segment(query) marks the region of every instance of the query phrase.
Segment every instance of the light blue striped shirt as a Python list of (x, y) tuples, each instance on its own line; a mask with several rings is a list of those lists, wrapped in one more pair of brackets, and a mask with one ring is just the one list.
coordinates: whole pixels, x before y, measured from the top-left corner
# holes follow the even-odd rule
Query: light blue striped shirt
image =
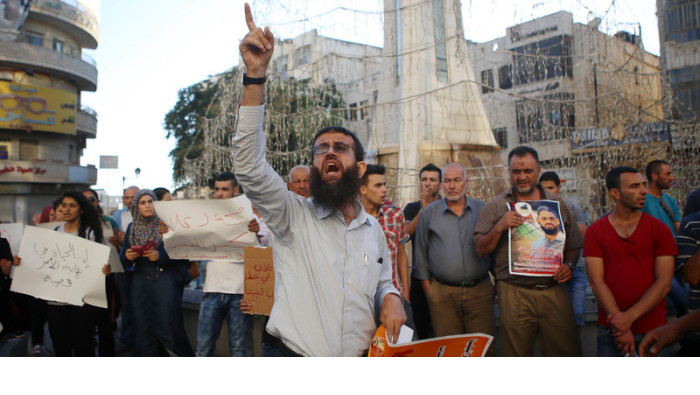
[(273, 234), (272, 242), (275, 273), (275, 299), (267, 329), (269, 333), (280, 338), (287, 347), (305, 356), (359, 356), (367, 349), (376, 330), (375, 315), (387, 293), (399, 293), (392, 285), (390, 256), (382, 228), (377, 221), (366, 213), (359, 201), (355, 202), (359, 215), (347, 226), (342, 213), (323, 209), (315, 205), (312, 198), (306, 199), (288, 190), (286, 184), (265, 160), (265, 138), (263, 130), (264, 107), (241, 107), (239, 109), (236, 130), (231, 140), (235, 174), (246, 195), (250, 199)]

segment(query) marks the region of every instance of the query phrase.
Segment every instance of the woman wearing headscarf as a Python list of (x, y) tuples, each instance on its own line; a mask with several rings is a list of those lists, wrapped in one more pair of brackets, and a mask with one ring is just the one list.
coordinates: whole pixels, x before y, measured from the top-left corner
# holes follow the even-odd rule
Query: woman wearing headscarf
[(133, 221), (127, 229), (120, 257), (124, 267), (135, 267), (132, 286), (132, 298), (136, 336), (134, 356), (154, 356), (165, 355), (163, 348), (178, 356), (194, 356), (193, 350), (185, 332), (182, 305), (182, 280), (186, 274), (185, 261), (170, 259), (164, 247), (161, 235), (161, 223), (155, 212), (154, 203), (157, 199), (155, 194), (151, 190), (143, 189), (136, 193), (131, 210)]

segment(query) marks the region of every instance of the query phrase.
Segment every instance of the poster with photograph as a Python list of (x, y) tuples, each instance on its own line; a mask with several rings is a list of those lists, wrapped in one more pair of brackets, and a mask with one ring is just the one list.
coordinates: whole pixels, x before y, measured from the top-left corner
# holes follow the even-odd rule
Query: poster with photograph
[(509, 272), (514, 275), (551, 277), (563, 261), (564, 246), (566, 238), (558, 201), (541, 200), (536, 201), (507, 203), (509, 210), (517, 212), (524, 217), (524, 223), (509, 230)]

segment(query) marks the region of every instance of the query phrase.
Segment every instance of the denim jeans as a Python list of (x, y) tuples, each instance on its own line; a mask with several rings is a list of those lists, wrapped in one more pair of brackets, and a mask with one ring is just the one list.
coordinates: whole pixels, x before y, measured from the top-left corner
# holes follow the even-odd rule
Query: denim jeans
[[(610, 328), (602, 326), (598, 326), (597, 337), (597, 350), (596, 357), (620, 357), (621, 350), (615, 345), (615, 338), (613, 334), (613, 330)], [(634, 333), (635, 349), (636, 356), (638, 355), (639, 349), (639, 345), (645, 335), (644, 333)], [(670, 355), (670, 351), (668, 347), (662, 350), (658, 355), (662, 357), (666, 357)]]
[(571, 279), (566, 283), (568, 287), (572, 302), (576, 325), (581, 327), (585, 326), (584, 312), (587, 282), (587, 278), (584, 267), (580, 263), (574, 268)]
[(201, 357), (212, 356), (222, 327), (223, 320), (227, 319), (228, 331), (228, 338), (230, 357), (245, 357), (247, 350), (247, 337), (251, 324), (250, 315), (241, 312), (240, 305), (243, 295), (239, 294), (211, 293), (204, 293), (200, 306), (199, 322), (198, 327), (196, 356)]
[(167, 267), (162, 271), (157, 279), (150, 279), (146, 272), (148, 269), (141, 265), (134, 274), (131, 291), (133, 307), (135, 335), (134, 356), (148, 356), (153, 357), (161, 355), (161, 346), (178, 356), (194, 356), (193, 351), (184, 328), (182, 298), (181, 275), (177, 266)]
[(133, 271), (126, 271), (122, 273), (114, 273), (114, 279), (121, 304), (121, 308), (119, 314), (121, 318), (118, 329), (118, 336), (117, 341), (123, 345), (129, 347), (133, 347), (135, 342), (135, 335), (131, 287), (132, 289)]

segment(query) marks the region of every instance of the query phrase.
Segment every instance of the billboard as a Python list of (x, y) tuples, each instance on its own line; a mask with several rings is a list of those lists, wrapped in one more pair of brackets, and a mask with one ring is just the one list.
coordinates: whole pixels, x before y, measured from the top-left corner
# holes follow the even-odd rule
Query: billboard
[(9, 129), (14, 129), (30, 131), (34, 130), (39, 131), (69, 134), (76, 135), (77, 98), (76, 94), (60, 90), (38, 86), (18, 84), (0, 80), (0, 128)]

